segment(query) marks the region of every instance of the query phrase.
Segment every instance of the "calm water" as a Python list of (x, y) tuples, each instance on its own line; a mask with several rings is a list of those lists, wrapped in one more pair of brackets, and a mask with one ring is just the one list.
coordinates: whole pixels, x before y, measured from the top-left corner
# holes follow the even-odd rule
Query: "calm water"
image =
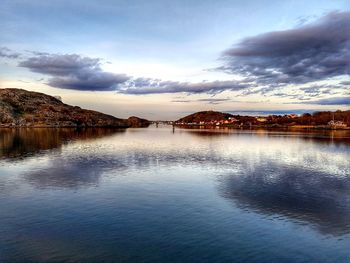
[(0, 262), (350, 262), (350, 132), (294, 133), (258, 131), (214, 130), (194, 130), (176, 129), (174, 133), (170, 127), (117, 130), (102, 129), (79, 131), (68, 129), (48, 129), (0, 130)]

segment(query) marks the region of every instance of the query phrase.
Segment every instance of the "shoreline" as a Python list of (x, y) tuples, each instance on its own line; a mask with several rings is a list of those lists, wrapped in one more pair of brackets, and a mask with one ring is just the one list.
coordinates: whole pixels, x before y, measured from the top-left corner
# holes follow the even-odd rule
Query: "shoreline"
[(338, 127), (336, 128), (323, 126), (303, 125), (295, 125), (291, 126), (285, 125), (211, 125), (191, 124), (176, 124), (173, 126), (181, 128), (197, 127), (196, 128), (200, 127), (212, 129), (215, 128), (221, 128), (242, 129), (276, 129), (293, 130), (291, 129), (300, 130), (342, 130), (349, 131), (350, 127)]
[(38, 128), (56, 129), (65, 128), (79, 129), (92, 128), (104, 128), (109, 129), (113, 128), (118, 129), (123, 129), (132, 128), (134, 127), (128, 126), (53, 126), (49, 125), (45, 126), (45, 125), (32, 126), (28, 126), (14, 125), (15, 126), (9, 125), (4, 125), (6, 126), (0, 125), (0, 129), (20, 129), (25, 128), (23, 129)]
[[(191, 124), (167, 124), (167, 125), (180, 128), (193, 128), (216, 129), (228, 128), (231, 129), (240, 129), (247, 130), (256, 129), (277, 130), (281, 129), (282, 130), (319, 130), (330, 131), (334, 130), (339, 131), (350, 131), (350, 127), (343, 127), (335, 128), (323, 126), (301, 125), (285, 126), (287, 125), (213, 125)], [(45, 125), (32, 126), (14, 125), (0, 125), (0, 129), (62, 129), (60, 128), (68, 129), (121, 129), (136, 128), (131, 126), (112, 126), (114, 125), (108, 126), (81, 126), (65, 125), (61, 126)], [(150, 126), (148, 126), (141, 128), (146, 128)]]

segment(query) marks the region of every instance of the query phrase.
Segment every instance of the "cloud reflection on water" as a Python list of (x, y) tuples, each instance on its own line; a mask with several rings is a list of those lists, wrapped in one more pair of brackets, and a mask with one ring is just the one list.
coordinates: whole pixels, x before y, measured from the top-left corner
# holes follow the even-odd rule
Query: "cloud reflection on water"
[(279, 163), (269, 162), (256, 167), (252, 170), (246, 167), (240, 167), (238, 174), (226, 175), (219, 178), (219, 191), (222, 196), (232, 201), (240, 208), (275, 217), (280, 216), (309, 223), (317, 228), (321, 232), (326, 234), (341, 235), (350, 233), (350, 176), (337, 177), (310, 167), (309, 169), (289, 166), (281, 167)]
[[(84, 187), (99, 187), (101, 179), (106, 174), (117, 176), (132, 176), (136, 178), (141, 171), (157, 172), (159, 167), (182, 173), (184, 167), (202, 168), (205, 175), (210, 170), (212, 180), (217, 183), (218, 194), (244, 210), (275, 217), (283, 217), (310, 224), (322, 233), (337, 235), (350, 234), (350, 172), (348, 140), (343, 140), (337, 135), (322, 134), (318, 136), (309, 133), (295, 134), (280, 132), (229, 131), (177, 130), (175, 134), (149, 129), (143, 130), (131, 130), (120, 136), (116, 133), (96, 131), (90, 134), (80, 133), (58, 133), (43, 145), (36, 143), (36, 135), (18, 141), (30, 146), (20, 147), (13, 147), (15, 153), (25, 154), (26, 149), (36, 153), (35, 146), (39, 150), (60, 146), (66, 141), (79, 139), (57, 155), (47, 154), (48, 162), (23, 173), (26, 182), (39, 189), (52, 188), (71, 189), (80, 189)], [(101, 138), (87, 143), (86, 139)]]

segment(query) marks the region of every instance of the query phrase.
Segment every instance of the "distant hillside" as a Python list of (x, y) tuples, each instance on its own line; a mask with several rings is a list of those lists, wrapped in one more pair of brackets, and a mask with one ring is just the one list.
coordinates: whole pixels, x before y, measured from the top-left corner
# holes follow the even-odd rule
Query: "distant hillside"
[(76, 106), (72, 106), (65, 104), (59, 99), (42, 93), (34, 92), (18, 89), (0, 89), (0, 126), (3, 127), (134, 127), (138, 127), (149, 124), (148, 120), (144, 120), (134, 117), (130, 120), (121, 119), (95, 111), (82, 109)]
[(217, 120), (227, 120), (231, 117), (233, 117), (233, 115), (226, 113), (214, 111), (202, 111), (200, 112), (194, 113), (190, 115), (184, 117), (176, 121), (178, 123), (192, 123), (209, 122)]
[(145, 119), (140, 118), (133, 116), (132, 116), (128, 118), (127, 121), (129, 127), (139, 128), (144, 127), (148, 127), (150, 125), (150, 121), (149, 121)]
[(350, 111), (338, 111), (340, 110), (334, 112), (328, 111), (310, 113), (305, 113), (301, 115), (291, 114), (280, 115), (258, 116), (253, 116), (231, 115), (231, 114), (213, 111), (203, 111), (195, 113), (179, 119), (175, 123), (179, 125), (212, 125), (219, 126), (217, 125), (230, 126), (246, 126), (253, 127), (251, 126), (264, 127), (277, 127), (298, 126), (324, 128), (330, 127), (335, 128), (345, 128), (350, 126)]

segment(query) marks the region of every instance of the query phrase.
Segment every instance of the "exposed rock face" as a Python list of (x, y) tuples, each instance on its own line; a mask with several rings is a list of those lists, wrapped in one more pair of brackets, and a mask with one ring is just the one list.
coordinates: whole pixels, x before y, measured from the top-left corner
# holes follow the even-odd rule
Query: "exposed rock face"
[[(90, 110), (87, 110), (65, 104), (58, 99), (57, 98), (40, 93), (17, 89), (0, 89), (0, 127), (130, 127), (128, 120), (115, 118), (115, 117), (94, 111)], [(133, 122), (135, 126), (137, 122)]]
[(148, 127), (150, 125), (150, 121), (149, 121), (145, 119), (140, 118), (133, 116), (127, 119), (128, 126), (131, 127), (137, 128), (144, 127)]

